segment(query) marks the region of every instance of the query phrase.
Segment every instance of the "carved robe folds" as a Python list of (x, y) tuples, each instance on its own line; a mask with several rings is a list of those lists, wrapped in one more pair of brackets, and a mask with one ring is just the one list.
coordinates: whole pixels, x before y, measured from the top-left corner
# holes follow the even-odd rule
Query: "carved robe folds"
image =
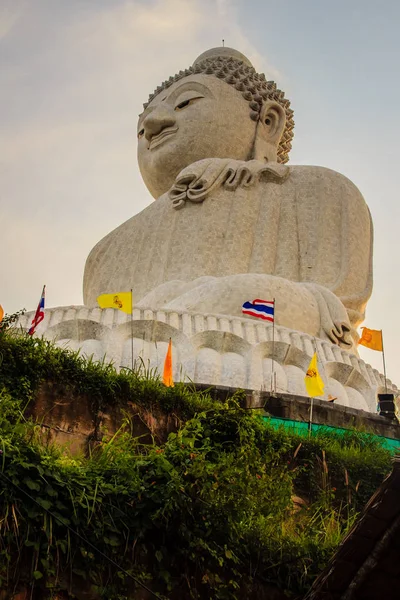
[(242, 316), (241, 307), (246, 300), (276, 298), (276, 323), (332, 341), (355, 352), (356, 328), (364, 318), (364, 310), (372, 288), (372, 223), (367, 205), (356, 187), (342, 175), (321, 167), (285, 166), (274, 163), (265, 164), (257, 161), (241, 162), (228, 159), (207, 159), (192, 164), (181, 172), (172, 188), (139, 214), (118, 227), (97, 244), (87, 259), (84, 280), (85, 305), (95, 306), (98, 294), (133, 289), (136, 305), (155, 309), (163, 307), (177, 310)]

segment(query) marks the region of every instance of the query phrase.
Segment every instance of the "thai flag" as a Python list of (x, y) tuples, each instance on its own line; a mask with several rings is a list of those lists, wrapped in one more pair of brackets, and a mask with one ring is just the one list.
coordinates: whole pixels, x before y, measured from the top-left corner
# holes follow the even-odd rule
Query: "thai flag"
[(274, 322), (274, 301), (269, 301), (260, 299), (256, 299), (251, 302), (248, 301), (243, 304), (242, 309), (243, 314), (247, 314), (248, 315), (266, 320), (270, 322)]
[(42, 294), (39, 303), (34, 317), (32, 321), (31, 326), (28, 332), (29, 335), (33, 335), (38, 325), (42, 322), (44, 318), (45, 298), (45, 287), (47, 286), (43, 286)]

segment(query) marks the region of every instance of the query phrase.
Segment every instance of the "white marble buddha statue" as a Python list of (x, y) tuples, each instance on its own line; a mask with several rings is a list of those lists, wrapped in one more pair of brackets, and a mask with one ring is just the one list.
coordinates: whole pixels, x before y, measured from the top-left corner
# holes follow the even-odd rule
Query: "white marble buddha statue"
[(97, 295), (133, 288), (135, 304), (140, 307), (243, 317), (241, 310), (242, 304), (255, 298), (276, 299), (276, 324), (325, 339), (356, 353), (357, 327), (363, 320), (366, 303), (372, 291), (372, 223), (366, 203), (357, 188), (344, 176), (323, 167), (286, 165), (293, 135), (293, 113), (284, 94), (262, 75), (257, 74), (247, 58), (231, 48), (216, 48), (202, 54), (191, 67), (166, 81), (151, 95), (138, 121), (138, 162), (144, 181), (155, 200), (145, 209), (110, 233), (95, 246), (87, 259), (84, 278), (84, 303), (95, 307)]

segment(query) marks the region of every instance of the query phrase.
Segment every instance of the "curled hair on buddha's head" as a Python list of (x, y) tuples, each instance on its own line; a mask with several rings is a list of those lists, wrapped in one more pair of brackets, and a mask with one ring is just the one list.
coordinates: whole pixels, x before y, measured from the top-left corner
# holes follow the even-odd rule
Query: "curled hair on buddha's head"
[(289, 160), (288, 155), (292, 146), (293, 132), (294, 127), (293, 112), (290, 108), (290, 102), (284, 97), (284, 93), (278, 89), (274, 81), (267, 81), (264, 74), (258, 74), (248, 60), (237, 51), (226, 48), (220, 48), (205, 53), (198, 58), (192, 66), (163, 82), (149, 97), (148, 102), (144, 104), (144, 109), (161, 92), (179, 80), (190, 75), (197, 74), (213, 75), (230, 85), (240, 92), (245, 100), (249, 103), (250, 112), (249, 117), (255, 121), (259, 120), (263, 104), (268, 101), (275, 101), (283, 108), (286, 116), (285, 128), (277, 149), (277, 162), (284, 164)]

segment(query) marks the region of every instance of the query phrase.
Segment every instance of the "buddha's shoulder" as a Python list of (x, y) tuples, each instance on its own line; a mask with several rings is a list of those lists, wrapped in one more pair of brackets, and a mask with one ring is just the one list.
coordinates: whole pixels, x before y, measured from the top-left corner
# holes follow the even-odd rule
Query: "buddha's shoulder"
[(352, 181), (342, 174), (338, 172), (328, 168), (320, 166), (296, 165), (290, 165), (288, 181), (295, 185), (298, 188), (309, 189), (311, 187), (315, 190), (321, 189), (326, 194), (346, 193), (346, 195), (363, 198), (360, 191)]

